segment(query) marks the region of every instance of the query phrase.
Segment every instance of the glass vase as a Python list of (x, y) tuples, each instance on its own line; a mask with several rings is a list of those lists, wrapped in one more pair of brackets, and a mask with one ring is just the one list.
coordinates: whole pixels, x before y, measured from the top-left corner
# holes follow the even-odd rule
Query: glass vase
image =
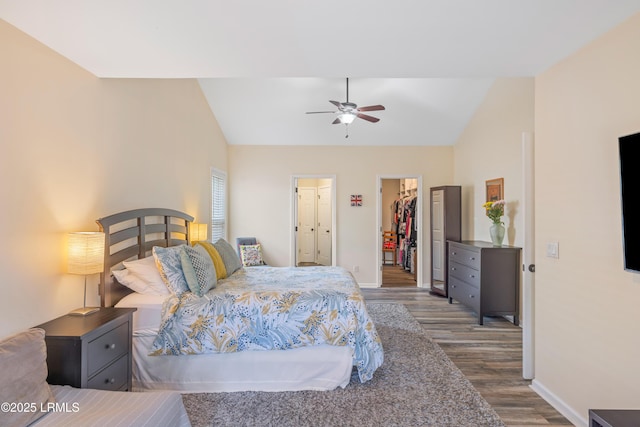
[(502, 246), (502, 244), (504, 237), (505, 233), (505, 229), (503, 225), (498, 223), (499, 224), (493, 223), (490, 228), (490, 232), (491, 240), (494, 246)]

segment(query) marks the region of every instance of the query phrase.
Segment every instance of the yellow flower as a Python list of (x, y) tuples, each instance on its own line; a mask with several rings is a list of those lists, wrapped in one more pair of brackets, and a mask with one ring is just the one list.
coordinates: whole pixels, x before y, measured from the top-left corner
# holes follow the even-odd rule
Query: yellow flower
[(501, 218), (504, 214), (504, 210), (505, 202), (504, 200), (498, 200), (496, 201), (491, 201), (487, 202), (482, 205), (486, 210), (487, 216), (491, 219), (494, 224), (502, 224)]

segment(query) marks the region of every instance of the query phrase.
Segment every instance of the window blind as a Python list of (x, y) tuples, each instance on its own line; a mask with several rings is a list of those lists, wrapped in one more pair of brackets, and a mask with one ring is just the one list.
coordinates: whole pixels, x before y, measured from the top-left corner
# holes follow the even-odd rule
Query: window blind
[(222, 171), (212, 168), (211, 172), (212, 194), (212, 219), (211, 228), (212, 232), (211, 241), (214, 242), (221, 238), (226, 238), (226, 173)]

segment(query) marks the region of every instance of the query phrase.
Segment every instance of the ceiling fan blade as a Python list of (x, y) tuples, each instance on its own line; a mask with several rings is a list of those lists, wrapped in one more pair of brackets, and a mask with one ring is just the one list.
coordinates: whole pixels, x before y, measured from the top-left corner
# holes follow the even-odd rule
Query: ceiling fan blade
[(333, 124), (341, 124), (342, 122), (339, 117), (335, 119), (332, 123)]
[(342, 103), (338, 102), (339, 101), (330, 100), (328, 101), (337, 107), (340, 108), (342, 107)]
[(306, 114), (312, 114), (329, 113), (338, 113), (335, 111), (314, 111), (312, 112), (306, 112)]
[(374, 111), (385, 110), (385, 107), (381, 105), (374, 105), (370, 106), (367, 106), (358, 108), (357, 111), (366, 112), (370, 111)]
[(379, 121), (379, 119), (368, 115), (362, 114), (357, 114), (357, 117), (366, 120), (370, 122), (375, 123)]

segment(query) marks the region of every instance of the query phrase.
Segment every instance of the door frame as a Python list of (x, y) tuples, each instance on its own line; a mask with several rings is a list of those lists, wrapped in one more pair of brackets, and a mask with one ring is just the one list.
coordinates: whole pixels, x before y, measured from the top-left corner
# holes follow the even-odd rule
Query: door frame
[(530, 132), (522, 132), (522, 155), (523, 189), (524, 239), (522, 263), (523, 263), (522, 304), (522, 342), (523, 378), (529, 380), (535, 379), (535, 273), (528, 270), (530, 265), (535, 265), (535, 149), (534, 134)]
[(331, 219), (332, 223), (331, 240), (332, 249), (331, 250), (331, 265), (336, 266), (337, 255), (336, 236), (337, 232), (336, 219), (336, 183), (337, 179), (335, 174), (295, 174), (291, 176), (290, 198), (291, 202), (290, 215), (290, 266), (296, 266), (297, 236), (296, 228), (297, 224), (298, 200), (296, 190), (299, 179), (331, 179)]
[(417, 208), (418, 240), (416, 248), (418, 254), (416, 278), (416, 286), (420, 288), (425, 287), (423, 283), (423, 265), (424, 255), (423, 248), (424, 234), (423, 219), (425, 212), (423, 209), (424, 204), (423, 183), (422, 174), (408, 174), (382, 175), (377, 175), (376, 210), (376, 236), (377, 248), (381, 249), (376, 251), (376, 264), (378, 267), (376, 270), (376, 283), (377, 287), (382, 287), (382, 270), (383, 266), (382, 249), (382, 208), (382, 179), (417, 179), (417, 197), (418, 195)]

